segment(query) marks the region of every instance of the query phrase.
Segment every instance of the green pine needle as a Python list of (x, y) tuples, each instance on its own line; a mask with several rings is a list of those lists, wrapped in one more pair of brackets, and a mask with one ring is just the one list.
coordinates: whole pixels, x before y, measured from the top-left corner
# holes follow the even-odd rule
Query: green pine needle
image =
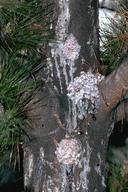
[(103, 46), (101, 49), (101, 58), (103, 62), (107, 67), (106, 73), (108, 74), (110, 73), (117, 68), (123, 59), (127, 56), (128, 50), (128, 11), (128, 7), (123, 4), (121, 4), (119, 8), (119, 10), (116, 14), (115, 18), (111, 19), (107, 18), (110, 20), (110, 23), (108, 27), (102, 31), (101, 32), (101, 39)]
[(44, 3), (40, 0), (33, 0), (29, 1), (23, 1), (20, 3), (10, 6), (4, 6), (0, 7), (0, 107), (2, 106), (3, 111), (0, 109), (0, 155), (6, 153), (4, 152), (12, 149), (22, 141), (22, 135), (25, 134), (25, 127), (29, 127), (30, 123), (26, 116), (26, 108), (28, 104), (31, 100), (33, 96), (42, 84), (41, 80), (38, 80), (37, 76), (38, 72), (45, 66), (42, 63), (42, 59), (46, 59), (45, 58), (40, 51), (42, 46), (46, 43), (53, 37), (53, 33), (50, 29), (50, 25), (52, 16), (52, 4)]

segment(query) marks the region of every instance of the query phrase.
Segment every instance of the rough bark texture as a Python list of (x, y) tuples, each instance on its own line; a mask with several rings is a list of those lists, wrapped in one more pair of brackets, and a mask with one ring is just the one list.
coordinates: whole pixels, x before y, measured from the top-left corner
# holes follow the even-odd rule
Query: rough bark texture
[[(126, 90), (128, 85), (127, 72), (125, 78), (121, 73), (126, 71), (122, 68), (127, 68), (124, 63), (117, 72), (115, 72), (100, 85), (100, 107), (94, 119), (91, 115), (90, 115), (82, 120), (78, 119), (76, 107), (72, 101), (67, 98), (67, 87), (71, 81), (73, 81), (76, 76), (79, 76), (81, 71), (87, 72), (90, 68), (92, 72), (97, 72), (98, 68), (98, 64), (96, 56), (98, 55), (98, 12), (98, 2), (90, 0), (59, 0), (55, 2), (55, 11), (57, 18), (56, 27), (55, 25), (56, 40), (49, 45), (49, 53), (48, 64), (49, 68), (48, 81), (42, 89), (40, 93), (36, 96), (35, 100), (39, 100), (39, 102), (34, 101), (34, 104), (29, 107), (28, 115), (32, 121), (32, 128), (27, 130), (29, 137), (29, 139), (24, 142), (24, 164), (25, 188), (35, 192), (105, 192), (105, 159), (108, 140), (112, 130), (112, 119), (111, 110), (119, 101)], [(79, 142), (81, 146), (81, 150), (78, 155), (79, 157), (74, 163), (68, 164), (60, 163), (57, 157), (56, 152), (58, 145), (64, 139), (74, 139)], [(66, 50), (67, 46), (73, 42), (73, 51), (70, 49)], [(111, 80), (113, 80), (114, 88), (110, 93), (111, 87)]]

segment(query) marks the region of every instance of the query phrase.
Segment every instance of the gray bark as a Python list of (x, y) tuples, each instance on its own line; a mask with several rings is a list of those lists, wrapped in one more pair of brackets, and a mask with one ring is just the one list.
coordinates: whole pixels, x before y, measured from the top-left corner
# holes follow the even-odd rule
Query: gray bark
[[(90, 114), (82, 120), (78, 119), (78, 112), (75, 105), (67, 96), (67, 88), (70, 82), (73, 81), (76, 76), (79, 76), (81, 71), (86, 71), (90, 70), (94, 73), (97, 72), (99, 67), (97, 59), (98, 55), (98, 2), (90, 0), (59, 0), (55, 2), (55, 10), (57, 21), (54, 27), (55, 29), (56, 39), (49, 45), (48, 72), (49, 70), (47, 82), (45, 85), (30, 105), (27, 114), (31, 120), (32, 128), (26, 130), (30, 138), (24, 142), (24, 168), (25, 188), (31, 191), (36, 192), (104, 192), (106, 187), (105, 182), (105, 165), (106, 152), (108, 140), (112, 130), (111, 108), (108, 108), (104, 99), (103, 94), (107, 89), (104, 88), (105, 82), (107, 88), (107, 80), (101, 85), (100, 100), (100, 106), (94, 119)], [(72, 163), (60, 163), (57, 157), (56, 153), (58, 145), (64, 139), (67, 141), (73, 141), (74, 138), (76, 142), (76, 146), (79, 149), (78, 142), (80, 145), (80, 149), (78, 153), (79, 158), (76, 158), (76, 162)], [(65, 48), (70, 41), (74, 42), (73, 53), (70, 49), (66, 52)], [(114, 107), (115, 103), (111, 106)], [(109, 95), (107, 99), (109, 100)]]

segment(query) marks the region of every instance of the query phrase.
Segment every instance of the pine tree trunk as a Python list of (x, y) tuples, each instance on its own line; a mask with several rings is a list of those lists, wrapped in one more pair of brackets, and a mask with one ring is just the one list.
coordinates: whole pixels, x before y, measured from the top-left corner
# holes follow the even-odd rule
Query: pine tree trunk
[[(32, 120), (33, 128), (27, 130), (30, 139), (24, 142), (24, 180), (26, 189), (35, 192), (104, 192), (106, 187), (105, 182), (106, 173), (105, 172), (107, 143), (111, 132), (111, 116), (101, 92), (100, 95), (100, 106), (96, 115), (94, 116), (90, 115), (81, 119), (78, 118), (78, 112), (76, 107), (72, 101), (67, 97), (67, 88), (70, 82), (73, 81), (76, 76), (79, 76), (81, 71), (86, 71), (90, 70), (94, 73), (98, 72), (98, 52), (99, 48), (98, 41), (98, 1), (84, 0), (59, 0), (55, 2), (55, 8), (54, 12), (57, 19), (55, 26), (54, 26), (56, 38), (49, 46), (48, 70), (49, 72), (47, 82), (41, 92), (38, 94), (40, 102), (35, 102), (30, 108), (28, 115)], [(66, 142), (72, 143), (75, 147), (72, 153), (76, 155), (73, 161), (70, 159), (64, 161), (57, 156), (57, 150), (60, 143), (66, 146)], [(72, 44), (72, 48), (68, 45)], [(67, 153), (69, 152), (67, 148)]]

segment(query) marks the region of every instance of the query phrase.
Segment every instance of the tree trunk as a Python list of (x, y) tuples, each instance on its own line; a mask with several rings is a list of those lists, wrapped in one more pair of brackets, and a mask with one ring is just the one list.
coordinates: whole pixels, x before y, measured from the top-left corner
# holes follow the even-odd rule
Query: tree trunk
[[(48, 72), (47, 82), (40, 92), (36, 96), (29, 108), (27, 115), (31, 120), (32, 128), (26, 130), (30, 138), (24, 142), (24, 182), (26, 190), (36, 192), (104, 192), (106, 187), (105, 182), (106, 173), (105, 172), (107, 143), (112, 130), (112, 125), (113, 121), (111, 112), (113, 107), (118, 103), (122, 95), (120, 94), (118, 98), (112, 97), (117, 100), (112, 105), (106, 92), (110, 89), (109, 78), (99, 85), (99, 93), (100, 103), (96, 114), (90, 114), (84, 115), (80, 113), (77, 107), (72, 100), (68, 97), (67, 92), (70, 82), (74, 82), (74, 78), (78, 76), (79, 77), (81, 71), (93, 73), (97, 73), (99, 68), (98, 63), (98, 52), (99, 48), (98, 43), (98, 1), (84, 0), (59, 0), (55, 2), (55, 11), (57, 20), (55, 26), (54, 26), (56, 38), (49, 46), (48, 68)], [(117, 82), (115, 77), (115, 79), (115, 85)]]

